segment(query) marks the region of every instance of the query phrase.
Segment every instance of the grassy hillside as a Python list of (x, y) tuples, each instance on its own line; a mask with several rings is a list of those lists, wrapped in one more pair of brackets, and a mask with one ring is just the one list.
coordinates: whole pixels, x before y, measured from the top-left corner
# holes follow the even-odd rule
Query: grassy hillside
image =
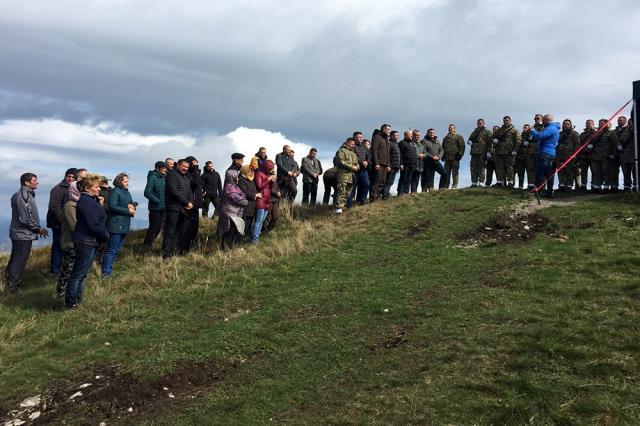
[[(41, 394), (40, 421), (79, 423), (154, 423), (177, 424), (326, 423), (583, 424), (634, 424), (640, 422), (640, 198), (634, 194), (564, 203), (534, 212), (514, 209), (526, 199), (505, 191), (482, 189), (424, 194), (354, 209), (337, 218), (328, 211), (299, 210), (257, 246), (220, 254), (206, 235), (213, 235), (213, 222), (204, 223), (202, 248), (168, 264), (161, 263), (159, 245), (149, 252), (141, 248), (141, 234), (130, 237), (109, 282), (91, 277), (81, 309), (65, 313), (55, 295), (55, 284), (46, 276), (48, 249), (39, 249), (32, 258), (23, 291), (16, 299), (0, 295), (0, 418), (13, 418), (20, 413), (9, 414), (25, 397)], [(68, 400), (78, 389), (84, 394)]]

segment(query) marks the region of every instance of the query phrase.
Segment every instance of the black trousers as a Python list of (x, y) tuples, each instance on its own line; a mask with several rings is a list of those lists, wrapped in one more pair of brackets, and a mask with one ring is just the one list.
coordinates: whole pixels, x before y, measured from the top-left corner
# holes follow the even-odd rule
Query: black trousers
[(439, 188), (446, 188), (446, 174), (444, 168), (440, 162), (441, 161), (430, 160), (425, 161), (423, 177), (422, 184), (422, 189), (423, 193), (426, 189), (434, 189), (434, 180), (436, 171), (440, 176)]
[(303, 189), (302, 204), (306, 204), (311, 203), (309, 204), (315, 205), (317, 196), (318, 182), (314, 181), (312, 182), (303, 182)]
[(152, 244), (160, 233), (162, 229), (165, 217), (165, 211), (149, 211), (149, 225), (144, 240), (144, 244)]
[(6, 284), (10, 291), (16, 291), (21, 281), (21, 277), (30, 256), (33, 240), (12, 240), (12, 248), (10, 258), (5, 271)]
[(165, 229), (163, 243), (163, 258), (168, 258), (174, 255), (179, 240), (182, 235), (187, 233), (189, 225), (189, 219), (184, 212), (178, 211), (171, 211), (167, 210), (165, 214)]
[(218, 216), (219, 210), (220, 200), (218, 196), (212, 196), (210, 197), (205, 197), (201, 212), (203, 217), (208, 217), (209, 210), (209, 206), (210, 202), (213, 205), (214, 209), (213, 216)]
[(403, 165), (403, 169), (400, 174), (400, 178), (398, 186), (398, 194), (409, 194), (411, 190), (412, 183), (415, 166)]

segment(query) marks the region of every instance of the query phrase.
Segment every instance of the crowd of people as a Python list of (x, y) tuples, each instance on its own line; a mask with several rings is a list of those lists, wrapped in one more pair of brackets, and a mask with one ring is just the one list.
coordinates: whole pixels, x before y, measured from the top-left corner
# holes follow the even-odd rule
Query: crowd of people
[[(588, 144), (559, 174), (558, 191), (587, 190), (587, 179), (591, 171), (591, 191), (618, 191), (620, 168), (623, 174), (623, 190), (630, 191), (636, 180), (634, 169), (635, 148), (631, 123), (621, 116), (615, 130), (609, 129), (608, 120), (599, 120), (600, 129), (596, 129), (593, 120), (587, 120), (582, 134), (576, 132), (571, 121), (554, 122), (551, 115), (535, 114), (533, 125), (527, 124), (519, 131), (507, 115), (502, 125), (487, 129), (483, 119), (478, 119), (476, 128), (466, 140), (451, 123), (441, 142), (434, 129), (428, 129), (423, 139), (418, 129), (405, 130), (401, 141), (399, 132), (384, 124), (367, 140), (360, 131), (354, 132), (334, 154), (332, 167), (324, 171), (315, 147), (298, 163), (290, 146), (285, 145), (272, 162), (262, 146), (247, 163), (243, 153), (234, 153), (222, 178), (209, 160), (201, 172), (197, 158), (191, 156), (175, 161), (171, 158), (156, 162), (153, 170), (148, 173), (144, 196), (148, 201), (149, 225), (142, 243), (150, 246), (163, 232), (162, 257), (166, 260), (189, 251), (198, 234), (200, 217), (209, 217), (210, 205), (216, 218), (221, 250), (228, 250), (243, 242), (258, 243), (262, 234), (273, 229), (277, 224), (281, 201), (292, 204), (297, 195), (298, 179), (302, 174), (302, 204), (316, 205), (319, 178), (323, 179), (325, 189), (322, 204), (329, 204), (332, 197), (336, 215), (342, 213), (343, 209), (390, 198), (394, 184), (398, 196), (433, 190), (436, 172), (440, 177), (439, 189), (458, 188), (460, 163), (469, 145), (471, 187), (493, 186), (501, 187), (526, 189), (531, 189), (545, 187), (544, 195), (553, 196), (555, 170), (583, 144)], [(109, 279), (138, 207), (129, 191), (129, 177), (123, 172), (114, 177), (111, 188), (107, 178), (83, 168), (66, 170), (63, 180), (51, 189), (45, 227), (41, 226), (35, 198), (39, 178), (33, 173), (24, 173), (20, 178), (20, 189), (11, 197), (12, 217), (10, 232), (12, 251), (4, 276), (9, 292), (17, 291), (35, 239), (52, 234), (50, 272), (56, 277), (58, 297), (64, 297), (66, 309), (75, 309), (82, 300), (84, 282), (96, 260), (100, 263), (102, 278)]]

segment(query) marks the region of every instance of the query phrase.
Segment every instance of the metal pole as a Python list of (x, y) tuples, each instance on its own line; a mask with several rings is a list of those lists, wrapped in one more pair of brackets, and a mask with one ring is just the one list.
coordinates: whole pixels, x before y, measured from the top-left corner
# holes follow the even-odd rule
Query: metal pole
[(639, 176), (638, 139), (638, 131), (640, 131), (638, 127), (638, 106), (637, 101), (634, 97), (633, 104), (633, 109), (634, 113), (633, 122), (634, 146), (635, 152), (635, 156), (634, 160), (635, 164), (635, 176), (634, 181), (635, 191), (638, 192), (639, 188), (638, 178)]

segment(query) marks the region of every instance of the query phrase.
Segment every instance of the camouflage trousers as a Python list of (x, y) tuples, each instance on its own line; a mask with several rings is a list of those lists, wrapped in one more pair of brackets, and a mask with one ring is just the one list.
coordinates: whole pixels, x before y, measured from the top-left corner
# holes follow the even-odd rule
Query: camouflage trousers
[(583, 158), (578, 158), (578, 171), (577, 171), (580, 175), (580, 182), (581, 188), (586, 188), (588, 183), (588, 174), (590, 166), (589, 164), (590, 162), (588, 158), (582, 157)]
[(606, 165), (607, 160), (591, 160), (591, 170), (592, 174), (591, 189), (603, 189), (605, 181)]
[(485, 155), (481, 154), (472, 154), (471, 157), (470, 169), (471, 173), (471, 180), (472, 184), (483, 184), (485, 180), (485, 168), (486, 164)]
[(351, 192), (353, 184), (353, 175), (350, 173), (339, 173), (337, 177), (337, 193), (335, 205), (336, 209), (341, 209), (345, 207), (349, 196)]
[(452, 183), (452, 188), (457, 188), (459, 179), (459, 168), (460, 160), (445, 160), (444, 167), (445, 174), (444, 176), (446, 184), (444, 187), (448, 189), (451, 181)]
[[(572, 188), (575, 181), (575, 188), (579, 190), (580, 184), (580, 176), (577, 169), (575, 161), (573, 161), (568, 164), (561, 170), (558, 172), (559, 184), (559, 188)], [(561, 158), (556, 160), (559, 167), (567, 158)]]
[(60, 272), (58, 276), (57, 287), (57, 294), (64, 294), (70, 276), (73, 269), (75, 257), (75, 249), (72, 247), (63, 251), (63, 257)]
[(517, 157), (515, 163), (515, 173), (518, 178), (518, 187), (524, 187), (525, 181), (525, 177), (527, 170), (527, 157)]
[(607, 160), (607, 169), (608, 169), (606, 173), (607, 177), (605, 183), (612, 188), (618, 189), (619, 183), (619, 178), (621, 163), (618, 158), (616, 158)]
[(537, 154), (529, 154), (526, 161), (527, 165), (527, 188), (535, 188), (535, 183), (537, 168)]
[(512, 155), (508, 154), (501, 154), (495, 156), (496, 169), (496, 173), (497, 183), (500, 184), (505, 185), (513, 183), (514, 179), (514, 167), (515, 159)]

